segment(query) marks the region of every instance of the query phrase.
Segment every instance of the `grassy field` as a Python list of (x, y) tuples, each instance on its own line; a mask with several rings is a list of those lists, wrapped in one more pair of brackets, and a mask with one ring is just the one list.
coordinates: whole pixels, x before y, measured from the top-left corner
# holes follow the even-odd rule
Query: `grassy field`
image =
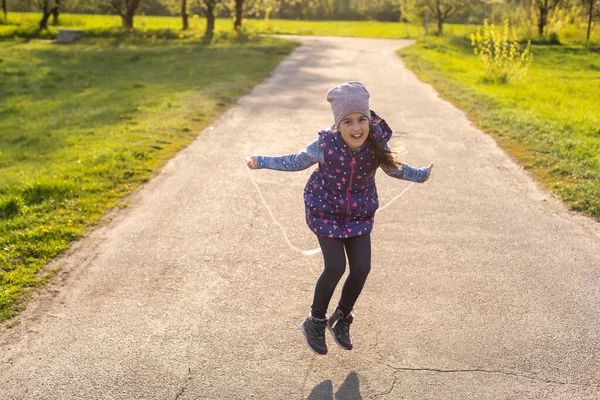
[[(9, 23), (0, 22), (0, 215), (0, 321), (13, 316), (23, 304), (23, 297), (49, 277), (35, 273), (113, 206), (156, 171), (172, 155), (195, 138), (195, 134), (237, 98), (262, 80), (295, 45), (283, 41), (256, 37), (258, 33), (276, 33), (421, 39), (422, 27), (397, 23), (326, 21), (320, 22), (246, 20), (243, 34), (232, 33), (232, 20), (218, 20), (214, 38), (209, 42), (203, 39), (205, 19), (191, 18), (191, 30), (181, 32), (178, 17), (135, 17), (135, 38), (122, 31), (120, 17), (110, 16), (61, 15), (60, 26), (85, 28), (85, 40), (65, 47), (26, 38), (40, 38), (36, 28), (40, 14), (9, 14)], [(567, 46), (534, 46), (535, 61), (525, 81), (509, 85), (484, 84), (480, 77), (480, 67), (465, 36), (475, 27), (447, 25), (445, 38), (429, 37), (399, 52), (406, 64), (441, 93), (466, 111), (481, 128), (491, 133), (504, 148), (575, 209), (600, 219), (600, 54), (575, 45), (582, 40), (574, 30), (564, 35), (571, 43)], [(54, 39), (57, 26), (40, 36)]]
[[(85, 37), (102, 37), (123, 38), (131, 36), (122, 29), (121, 17), (114, 15), (94, 15), (60, 14), (60, 26), (54, 26), (50, 18), (48, 31), (40, 33), (36, 30), (42, 14), (36, 13), (9, 13), (8, 22), (0, 25), (0, 38), (11, 38), (15, 37), (32, 38), (55, 38), (59, 27), (85, 29)], [(206, 20), (201, 18), (189, 18), (189, 30), (181, 33), (181, 18), (171, 17), (137, 16), (134, 20), (134, 27), (136, 31), (136, 37), (142, 37), (163, 39), (172, 38), (197, 38), (204, 35)], [(217, 19), (216, 32), (227, 32), (231, 31), (232, 20)]]
[[(420, 24), (368, 21), (313, 21), (245, 19), (243, 23), (244, 29), (248, 34), (283, 34), (383, 38), (406, 39), (419, 39), (423, 37), (423, 28)], [(135, 35), (139, 37), (156, 38), (197, 38), (204, 35), (206, 20), (194, 14), (189, 20), (190, 30), (181, 31), (181, 19), (177, 17), (136, 16), (134, 20)], [(87, 37), (125, 37), (129, 35), (121, 29), (121, 18), (114, 15), (89, 15), (61, 14), (60, 19), (60, 27), (84, 29)], [(52, 18), (49, 22), (49, 31), (39, 32), (37, 26), (41, 17), (41, 13), (9, 13), (7, 23), (0, 18), (0, 38), (22, 37), (27, 38), (55, 38), (58, 26), (52, 26)], [(557, 33), (562, 43), (582, 45), (585, 41), (585, 23), (579, 26), (565, 25), (547, 27), (549, 31)], [(444, 24), (444, 35), (448, 37), (464, 36), (474, 31), (478, 27), (471, 25)], [(217, 19), (215, 31), (219, 33), (229, 32), (232, 28), (232, 19)], [(535, 24), (520, 29), (520, 36), (536, 40), (536, 29)], [(600, 35), (597, 30), (593, 32), (591, 45), (596, 47), (600, 46)], [(430, 36), (435, 34), (436, 27), (433, 21), (428, 32)]]
[(531, 171), (547, 188), (556, 193), (573, 209), (591, 215), (600, 221), (600, 54), (573, 46), (533, 46), (534, 62), (525, 80), (508, 85), (484, 83), (480, 66), (468, 41), (460, 38), (429, 38), (399, 52), (409, 68), (416, 72), (420, 79), (430, 83), (445, 97), (467, 112), (477, 125), (494, 136), (498, 143), (525, 167)]
[[(416, 24), (382, 22), (370, 21), (366, 22), (350, 21), (309, 21), (244, 19), (244, 30), (250, 34), (284, 34), (334, 36), (369, 37), (376, 38), (420, 38), (423, 34), (423, 28)], [(190, 30), (181, 32), (181, 19), (176, 17), (137, 16), (134, 21), (136, 36), (163, 38), (173, 38), (200, 37), (204, 35), (206, 20), (195, 16), (190, 17)], [(60, 27), (85, 29), (86, 37), (124, 37), (128, 35), (121, 29), (121, 18), (117, 16), (103, 15), (73, 15), (65, 14), (60, 17)], [(33, 13), (15, 13), (8, 16), (10, 24), (0, 25), (0, 38), (25, 37), (38, 37), (37, 25), (41, 14)], [(445, 28), (448, 34), (459, 35), (472, 31), (473, 27), (458, 25), (449, 25)], [(217, 19), (215, 32), (228, 32), (232, 30), (232, 19)], [(43, 38), (55, 38), (57, 27), (53, 26), (50, 19), (49, 31), (42, 34)]]
[(239, 39), (232, 35), (205, 46), (199, 41), (129, 40), (87, 39), (68, 47), (38, 42), (0, 41), (0, 321), (13, 316), (20, 306), (22, 296), (45, 279), (35, 273), (74, 240), (81, 236), (87, 226), (97, 220), (122, 197), (152, 175), (165, 161), (195, 138), (197, 132), (242, 95), (248, 93), (296, 46), (289, 42), (271, 38)]

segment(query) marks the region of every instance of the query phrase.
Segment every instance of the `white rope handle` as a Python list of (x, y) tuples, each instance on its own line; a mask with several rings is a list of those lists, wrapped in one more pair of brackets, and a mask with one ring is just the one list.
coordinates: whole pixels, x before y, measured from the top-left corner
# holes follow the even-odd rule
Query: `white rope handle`
[[(284, 239), (289, 247), (291, 249), (305, 256), (311, 256), (317, 254), (321, 252), (321, 248), (316, 248), (309, 250), (303, 250), (293, 245), (290, 241), (288, 237), (287, 233), (282, 225), (278, 222), (273, 213), (271, 209), (267, 203), (264, 197), (260, 188), (256, 182), (250, 170), (250, 168), (246, 168), (249, 176), (257, 191), (260, 197), (263, 204), (267, 210), (272, 220), (280, 229), (283, 234)], [(399, 194), (392, 199), (384, 206), (378, 209), (376, 213), (385, 209), (404, 194), (407, 190), (411, 188), (414, 183), (413, 182)]]

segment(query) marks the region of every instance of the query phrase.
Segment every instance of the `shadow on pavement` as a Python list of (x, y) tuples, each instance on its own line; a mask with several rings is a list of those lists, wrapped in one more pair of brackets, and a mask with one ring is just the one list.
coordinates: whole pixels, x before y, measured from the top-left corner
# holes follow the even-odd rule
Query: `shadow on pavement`
[(309, 400), (361, 400), (360, 387), (358, 376), (355, 372), (351, 372), (334, 395), (333, 390), (333, 385), (331, 380), (324, 381), (315, 386), (307, 398)]

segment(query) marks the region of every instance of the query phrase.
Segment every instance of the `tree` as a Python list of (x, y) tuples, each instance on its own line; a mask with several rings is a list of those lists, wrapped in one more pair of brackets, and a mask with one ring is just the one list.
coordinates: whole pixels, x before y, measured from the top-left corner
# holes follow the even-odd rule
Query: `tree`
[(60, 0), (55, 0), (56, 4), (56, 6), (52, 14), (53, 16), (53, 21), (54, 25), (56, 25), (58, 24), (59, 12), (60, 4)]
[(43, 14), (41, 21), (40, 19), (39, 28), (41, 30), (47, 30), (48, 20), (51, 15), (58, 10), (58, 5), (56, 2), (52, 8), (49, 0), (37, 0), (38, 7), (39, 7)]
[(443, 34), (443, 25), (446, 21), (457, 13), (469, 6), (469, 1), (463, 0), (404, 0), (402, 7), (403, 9), (403, 15), (416, 17), (422, 19), (428, 9), (432, 15), (437, 21), (438, 31), (439, 36)]
[[(587, 32), (586, 41), (589, 42), (591, 34), (591, 30), (593, 22), (594, 16), (594, 8), (596, 1), (597, 0), (586, 0), (589, 4), (589, 17), (588, 21)], [(585, 0), (584, 3), (585, 5)]]
[(449, 18), (466, 7), (467, 2), (458, 0), (427, 0), (427, 6), (437, 20), (438, 30), (438, 34), (441, 35), (443, 34), (443, 25), (447, 20)]
[(110, 4), (117, 14), (121, 16), (123, 28), (127, 30), (133, 30), (134, 25), (133, 22), (135, 13), (136, 13), (141, 5), (142, 0), (110, 0)]
[(213, 34), (215, 26), (215, 10), (220, 0), (203, 0), (203, 5), (202, 9), (207, 19), (206, 31), (205, 35), (209, 36)]
[(6, 0), (2, 0), (2, 6), (4, 17), (5, 22), (7, 19), (7, 5)]
[(182, 30), (187, 30), (189, 27), (188, 18), (189, 16), (187, 12), (187, 0), (182, 0), (181, 3), (181, 8), (182, 26)]
[(562, 0), (535, 0), (535, 5), (539, 11), (538, 30), (539, 35), (542, 36), (544, 35), (544, 29), (547, 24), (547, 19), (549, 14)]
[(423, 21), (426, 13), (426, 6), (424, 1), (414, 0), (402, 0), (401, 7), (401, 13), (404, 20), (414, 22)]
[(242, 25), (242, 17), (244, 0), (235, 0), (235, 16), (234, 29), (237, 30), (241, 29)]

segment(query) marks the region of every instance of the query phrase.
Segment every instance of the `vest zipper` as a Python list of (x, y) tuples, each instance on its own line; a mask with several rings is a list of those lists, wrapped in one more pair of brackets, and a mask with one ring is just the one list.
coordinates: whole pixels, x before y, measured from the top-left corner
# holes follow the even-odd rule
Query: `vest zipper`
[(350, 193), (352, 185), (354, 171), (355, 161), (354, 154), (353, 156), (351, 151), (350, 149), (350, 154), (352, 158), (351, 163), (350, 161), (351, 170), (349, 182), (346, 192), (347, 202), (347, 207), (346, 214), (348, 214), (350, 210)]

